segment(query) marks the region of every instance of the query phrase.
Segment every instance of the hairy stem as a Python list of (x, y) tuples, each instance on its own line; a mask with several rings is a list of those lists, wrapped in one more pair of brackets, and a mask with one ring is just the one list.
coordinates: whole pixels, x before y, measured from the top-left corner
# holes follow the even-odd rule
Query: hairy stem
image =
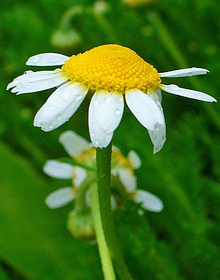
[(97, 168), (97, 178), (98, 192), (100, 212), (102, 226), (106, 242), (108, 247), (114, 264), (117, 272), (121, 280), (133, 280), (126, 266), (122, 257), (116, 237), (114, 227), (111, 209), (111, 161), (112, 143), (106, 148), (102, 148), (104, 149), (97, 148), (96, 158)]

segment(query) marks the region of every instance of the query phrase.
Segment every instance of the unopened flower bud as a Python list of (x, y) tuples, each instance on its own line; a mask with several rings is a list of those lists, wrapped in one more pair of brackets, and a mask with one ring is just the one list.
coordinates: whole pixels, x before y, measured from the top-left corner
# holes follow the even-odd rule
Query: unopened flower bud
[(107, 3), (103, 1), (99, 1), (95, 2), (95, 3), (93, 7), (95, 13), (99, 14), (103, 14), (109, 10), (109, 6), (108, 3)]
[(82, 39), (80, 34), (74, 29), (57, 29), (52, 35), (51, 39), (51, 43), (54, 47), (62, 49), (73, 48), (75, 48), (81, 43)]
[(91, 240), (95, 239), (95, 233), (93, 219), (91, 213), (92, 212), (88, 209), (89, 210), (84, 210), (79, 212), (74, 210), (70, 212), (68, 218), (67, 227), (70, 232), (75, 238), (80, 239), (84, 239)]

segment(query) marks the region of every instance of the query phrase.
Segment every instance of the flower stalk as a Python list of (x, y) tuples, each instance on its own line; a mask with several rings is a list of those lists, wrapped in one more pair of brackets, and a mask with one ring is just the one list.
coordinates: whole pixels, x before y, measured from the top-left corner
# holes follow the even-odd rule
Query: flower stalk
[(98, 148), (96, 150), (97, 177), (97, 184), (98, 188), (97, 189), (98, 193), (99, 207), (101, 223), (105, 240), (108, 247), (109, 251), (117, 272), (121, 280), (132, 280), (132, 277), (125, 264), (121, 254), (115, 233), (112, 215), (111, 210), (111, 163), (112, 143), (110, 143), (107, 148), (102, 149)]
[(102, 266), (103, 271), (105, 280), (116, 280), (115, 274), (113, 266), (112, 261), (108, 247), (106, 243), (105, 237), (103, 231), (100, 213), (100, 209), (98, 193), (98, 187), (96, 183), (94, 183), (90, 188), (91, 212), (92, 211), (93, 218), (96, 236), (96, 238), (98, 245)]

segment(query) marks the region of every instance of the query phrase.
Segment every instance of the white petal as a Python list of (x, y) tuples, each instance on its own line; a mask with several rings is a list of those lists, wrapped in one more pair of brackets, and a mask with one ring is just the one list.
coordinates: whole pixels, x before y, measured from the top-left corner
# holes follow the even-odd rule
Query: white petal
[(137, 203), (142, 203), (141, 207), (145, 209), (153, 212), (159, 212), (163, 210), (163, 202), (156, 196), (151, 193), (148, 192), (143, 190), (137, 190), (134, 195), (134, 196), (133, 200)]
[(158, 89), (157, 88), (156, 93), (158, 97), (159, 102), (162, 103), (162, 94), (160, 89)]
[(178, 86), (173, 84), (169, 85), (167, 85), (161, 84), (160, 88), (165, 91), (172, 94), (181, 96), (198, 100), (210, 102), (217, 102), (217, 100), (211, 96), (201, 92), (178, 87)]
[[(111, 117), (113, 120), (109, 122), (108, 123), (106, 127), (108, 129), (103, 130), (104, 124), (103, 124), (101, 119), (104, 118), (106, 119), (106, 114), (103, 110), (102, 106), (105, 106), (103, 102), (104, 98), (103, 99), (104, 92), (99, 91), (94, 94), (91, 100), (89, 107), (89, 127), (90, 137), (93, 144), (96, 148), (103, 148), (107, 147), (111, 140), (113, 136), (114, 126), (115, 130), (118, 125), (120, 121), (121, 117), (121, 115), (118, 116), (114, 115), (108, 115), (109, 120)], [(120, 114), (122, 114), (121, 111)], [(100, 126), (101, 123), (101, 128)]]
[(101, 91), (97, 91), (92, 98), (89, 108), (89, 124), (90, 136), (93, 143), (95, 147), (103, 148), (107, 146), (110, 142), (112, 138), (114, 130), (117, 128), (121, 120), (123, 113), (124, 106), (123, 97), (121, 94), (114, 92), (108, 92), (103, 90)]
[(75, 157), (79, 155), (86, 150), (91, 147), (91, 144), (86, 140), (82, 137), (78, 135), (73, 131), (67, 131), (63, 133), (62, 133), (59, 138), (59, 141), (63, 146), (66, 151), (71, 157)]
[(113, 145), (112, 148), (113, 151), (120, 152), (120, 149)]
[(98, 124), (100, 128), (108, 134), (114, 132), (114, 131), (118, 126), (121, 120), (123, 114), (124, 106), (124, 102), (122, 94), (114, 92), (110, 92), (102, 90), (103, 91), (97, 91), (94, 98), (93, 103), (93, 107), (95, 104), (95, 108), (97, 112), (98, 116)]
[(78, 188), (87, 177), (87, 173), (85, 169), (77, 166), (74, 166), (73, 171), (73, 178), (74, 186)]
[(133, 90), (127, 90), (125, 96), (127, 104), (130, 109), (139, 122), (146, 128), (150, 130), (154, 129), (156, 125), (161, 124), (159, 125), (164, 125), (164, 118), (159, 107), (157, 105), (148, 95), (140, 91), (140, 90), (135, 89)]
[(155, 98), (158, 97), (158, 100), (154, 101), (152, 98), (152, 91), (150, 96), (138, 90), (128, 90), (125, 95), (128, 106), (132, 112), (141, 124), (146, 128), (147, 128), (154, 146), (154, 153), (158, 152), (162, 147), (166, 139), (165, 136), (166, 131), (165, 128), (165, 121), (163, 112), (162, 107), (159, 100), (159, 95), (154, 91)]
[[(156, 125), (154, 129), (152, 130), (148, 130), (151, 140), (154, 146), (154, 154), (160, 151), (164, 144), (166, 140), (166, 133), (165, 118), (164, 120), (164, 124), (160, 125), (161, 124)], [(161, 111), (161, 114), (163, 115), (163, 119), (164, 117), (163, 109), (161, 105), (162, 98), (161, 94), (161, 90), (160, 89), (156, 91), (152, 90), (148, 90), (148, 93), (149, 97), (153, 99), (158, 106)]]
[(149, 135), (154, 146), (154, 150), (153, 152), (154, 154), (160, 151), (162, 148), (166, 140), (166, 127), (164, 122), (164, 125), (158, 125), (152, 130), (148, 130)]
[(140, 158), (136, 152), (132, 151), (130, 151), (128, 155), (128, 158), (130, 162), (134, 169), (138, 169), (141, 165), (141, 161)]
[(45, 201), (45, 202), (49, 208), (53, 209), (61, 207), (69, 203), (74, 200), (74, 195), (73, 188), (71, 187), (66, 187), (55, 191), (48, 196)]
[(160, 73), (161, 77), (167, 77), (172, 78), (183, 77), (199, 75), (203, 75), (208, 73), (209, 71), (209, 70), (201, 68), (192, 67), (192, 68), (181, 69), (177, 70), (171, 71)]
[(43, 53), (41, 54), (40, 54), (30, 57), (26, 63), (26, 65), (37, 66), (50, 66), (63, 65), (65, 61), (69, 59), (69, 57), (61, 54), (53, 53)]
[(34, 126), (40, 127), (44, 131), (50, 131), (55, 129), (60, 126), (64, 123), (69, 120), (69, 118), (73, 115), (80, 105), (84, 99), (88, 91), (87, 87), (79, 83), (68, 82), (60, 87), (50, 96), (46, 102), (37, 113), (34, 120)]
[(132, 169), (126, 168), (117, 168), (112, 170), (112, 174), (119, 177), (119, 179), (126, 189), (128, 193), (134, 192), (136, 188), (136, 178), (131, 170)]
[(22, 75), (16, 78), (7, 86), (7, 90), (11, 88), (14, 88), (10, 91), (13, 93), (17, 93), (17, 95), (27, 93), (36, 92), (46, 90), (55, 87), (59, 86), (67, 81), (68, 79), (63, 73), (60, 69), (58, 69), (54, 71), (41, 71), (35, 72), (31, 71), (27, 71)]
[(70, 163), (59, 162), (55, 160), (48, 160), (44, 166), (43, 169), (46, 174), (52, 177), (62, 179), (71, 179), (73, 175), (73, 165), (69, 164)]
[(161, 105), (162, 100), (162, 96), (161, 91), (159, 88), (157, 91), (150, 89), (149, 89), (147, 94), (148, 94), (149, 97), (154, 100), (154, 101), (160, 109), (162, 112), (163, 110), (163, 109)]

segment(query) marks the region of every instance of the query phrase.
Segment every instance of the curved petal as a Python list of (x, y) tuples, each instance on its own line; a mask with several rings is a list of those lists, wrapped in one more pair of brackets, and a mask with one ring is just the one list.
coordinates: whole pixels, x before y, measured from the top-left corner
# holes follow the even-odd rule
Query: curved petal
[[(159, 124), (155, 126), (156, 127), (152, 130), (148, 130), (149, 135), (154, 146), (154, 154), (160, 151), (162, 148), (166, 140), (166, 133), (165, 118), (164, 120), (164, 124), (162, 125)], [(163, 107), (162, 109), (161, 103), (162, 99), (161, 91), (160, 89), (156, 91), (152, 90), (148, 90), (148, 93), (149, 97), (153, 99), (158, 106), (161, 111), (161, 113), (163, 116), (164, 119)]]
[(128, 193), (134, 192), (136, 188), (136, 178), (133, 173), (131, 169), (127, 168), (117, 168), (112, 170), (112, 174), (119, 177), (119, 179), (124, 186)]
[(73, 175), (73, 165), (72, 165), (68, 163), (60, 162), (56, 160), (48, 160), (44, 166), (43, 169), (44, 173), (45, 173), (50, 176), (54, 178), (63, 179), (71, 179)]
[(91, 144), (86, 140), (82, 137), (78, 135), (73, 131), (67, 131), (63, 133), (62, 133), (59, 138), (59, 141), (63, 146), (66, 151), (71, 157), (75, 157), (79, 155), (84, 151), (91, 147)]
[(80, 187), (80, 186), (82, 183), (87, 177), (87, 173), (85, 169), (77, 166), (74, 166), (73, 171), (73, 178), (74, 186), (76, 187)]
[(211, 96), (202, 92), (187, 89), (178, 87), (177, 85), (171, 84), (172, 85), (167, 85), (161, 84), (160, 88), (165, 91), (172, 94), (181, 96), (198, 100), (202, 101), (211, 102), (217, 102), (217, 100)]
[(113, 145), (112, 148), (112, 150), (117, 152), (121, 152), (120, 149)]
[(146, 210), (154, 212), (159, 212), (163, 210), (163, 202), (156, 196), (151, 193), (148, 192), (143, 190), (137, 190), (136, 192), (135, 190), (134, 196), (133, 198), (134, 202), (138, 203), (142, 203), (141, 206)]
[(51, 66), (62, 65), (66, 62), (65, 61), (69, 59), (69, 57), (61, 54), (53, 53), (43, 53), (41, 54), (35, 55), (29, 58), (27, 62), (26, 61), (26, 65), (35, 66)]
[(46, 198), (45, 202), (48, 207), (52, 209), (59, 208), (63, 206), (64, 206), (74, 200), (74, 195), (73, 188), (71, 187), (66, 187), (61, 189), (60, 189), (53, 192)]
[(64, 83), (68, 81), (68, 77), (64, 76), (63, 72), (60, 70), (56, 70), (54, 71), (41, 71), (35, 72), (31, 71), (27, 71), (22, 75), (16, 78), (10, 83), (8, 84), (7, 89), (7, 90), (13, 88), (11, 91), (12, 93), (16, 93), (17, 95), (27, 93), (37, 92), (49, 89), (55, 87), (59, 86)]
[[(154, 146), (154, 153), (158, 152), (162, 148), (164, 143), (166, 139), (165, 135), (166, 131), (165, 126), (165, 121), (163, 111), (161, 106), (159, 100), (155, 102), (151, 97), (144, 93), (138, 90), (130, 90), (126, 92), (126, 101), (130, 109), (140, 123), (146, 128), (147, 128), (152, 142)], [(156, 98), (157, 93), (154, 91)]]
[(163, 125), (158, 125), (152, 130), (148, 130), (149, 135), (152, 142), (154, 146), (153, 154), (154, 152), (154, 154), (160, 151), (162, 148), (166, 140), (166, 128), (165, 124)]
[[(99, 148), (103, 148), (107, 147), (111, 140), (112, 139), (114, 130), (116, 129), (121, 119), (123, 111), (123, 100), (119, 102), (120, 96), (116, 96), (114, 93), (111, 97), (109, 96), (110, 103), (114, 103), (114, 99), (118, 98), (117, 104), (118, 108), (115, 105), (105, 104), (106, 101), (108, 104), (107, 97), (107, 91), (97, 91), (93, 96), (90, 103), (89, 110), (89, 127), (90, 137), (92, 142), (94, 146)], [(112, 112), (113, 108), (116, 109), (114, 113)], [(104, 118), (106, 121), (106, 125), (103, 121)], [(106, 111), (103, 110), (105, 107)]]
[(132, 151), (129, 152), (128, 157), (129, 160), (131, 164), (134, 169), (138, 169), (141, 165), (141, 161), (140, 158), (137, 153), (132, 150)]
[(96, 103), (92, 103), (96, 105), (95, 107), (98, 115), (98, 124), (100, 128), (108, 134), (114, 132), (114, 131), (118, 126), (121, 120), (123, 113), (124, 107), (124, 103), (122, 94), (115, 92), (108, 92), (103, 90), (102, 91), (98, 91), (95, 95)]
[(34, 120), (34, 126), (40, 127), (44, 131), (51, 131), (62, 125), (64, 123), (69, 120), (69, 118), (73, 115), (80, 105), (84, 99), (88, 91), (87, 87), (79, 83), (68, 82), (60, 87), (50, 96), (46, 102), (37, 113)]
[(152, 89), (149, 89), (147, 94), (148, 94), (149, 97), (155, 102), (162, 112), (163, 112), (163, 109), (161, 105), (162, 99), (162, 94), (160, 89), (159, 89), (156, 91)]
[(125, 96), (127, 104), (129, 108), (140, 123), (146, 128), (152, 131), (157, 124), (163, 125), (164, 123), (164, 118), (159, 107), (157, 105), (149, 96), (141, 91), (136, 89), (131, 89), (133, 90), (127, 90)]
[(160, 74), (162, 78), (165, 77), (172, 78), (183, 77), (199, 75), (203, 75), (208, 73), (210, 71), (208, 70), (203, 68), (199, 68), (194, 67), (190, 68), (182, 69), (171, 71), (160, 73)]

